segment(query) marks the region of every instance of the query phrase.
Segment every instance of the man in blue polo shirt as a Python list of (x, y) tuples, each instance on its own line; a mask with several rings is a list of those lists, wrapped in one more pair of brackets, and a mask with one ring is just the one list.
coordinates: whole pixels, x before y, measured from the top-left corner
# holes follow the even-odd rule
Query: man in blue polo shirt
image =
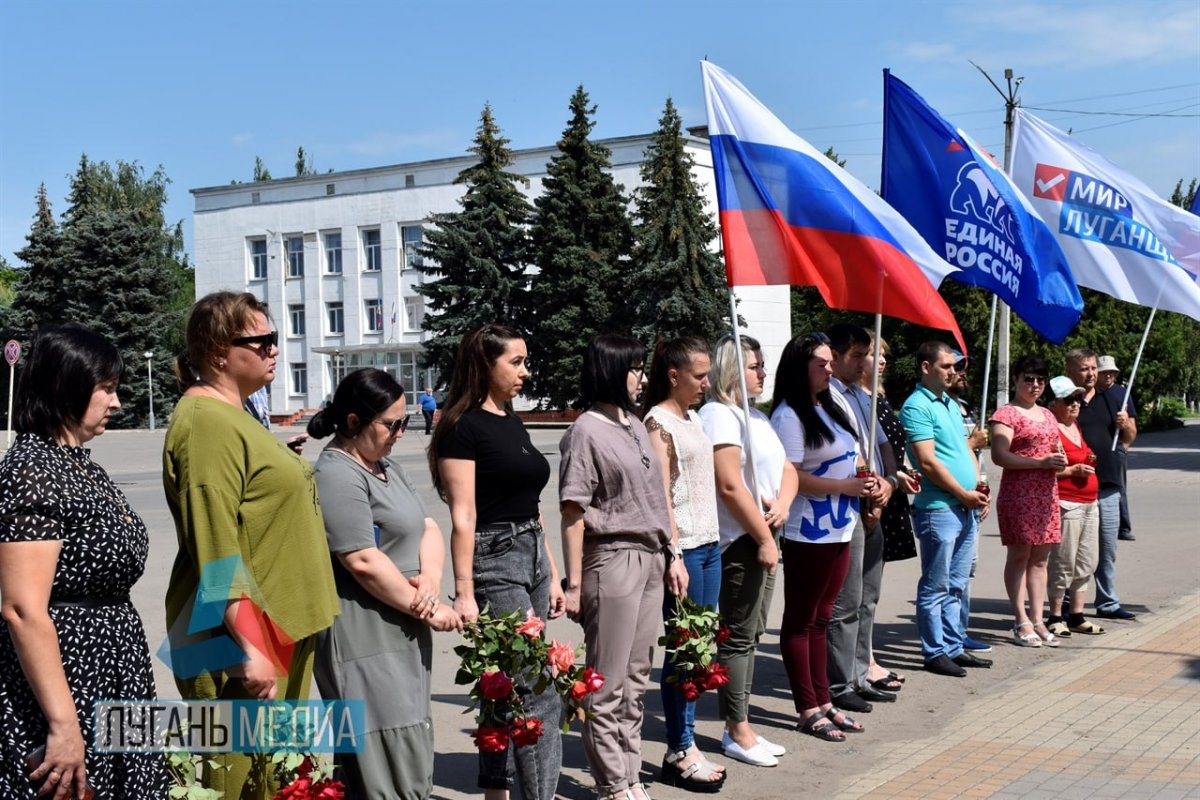
[(922, 471), (925, 481), (921, 492), (913, 496), (913, 522), (920, 550), (922, 572), (917, 591), (917, 620), (926, 670), (937, 674), (964, 678), (966, 667), (990, 667), (992, 662), (965, 651), (961, 604), (969, 583), (978, 525), (973, 509), (988, 509), (988, 496), (976, 490), (979, 466), (963, 435), (962, 414), (948, 392), (956, 377), (957, 354), (943, 342), (934, 341), (923, 344), (918, 351), (922, 380), (901, 408), (900, 418), (907, 432), (907, 446), (911, 460)]

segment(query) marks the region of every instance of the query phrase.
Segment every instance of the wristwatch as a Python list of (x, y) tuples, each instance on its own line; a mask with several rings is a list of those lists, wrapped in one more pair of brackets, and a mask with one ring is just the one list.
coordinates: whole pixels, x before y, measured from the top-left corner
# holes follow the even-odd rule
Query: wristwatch
[(667, 554), (669, 557), (668, 563), (673, 560), (682, 559), (683, 555), (683, 551), (681, 547), (676, 544), (668, 544), (665, 549)]

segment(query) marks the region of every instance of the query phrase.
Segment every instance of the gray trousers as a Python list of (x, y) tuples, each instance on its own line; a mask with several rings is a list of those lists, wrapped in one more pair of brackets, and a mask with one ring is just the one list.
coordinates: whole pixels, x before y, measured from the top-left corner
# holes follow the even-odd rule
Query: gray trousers
[(722, 553), (722, 575), (719, 602), (722, 623), (730, 632), (728, 639), (718, 646), (718, 661), (729, 668), (729, 682), (718, 689), (718, 705), (720, 717), (727, 722), (741, 722), (747, 719), (753, 684), (755, 650), (765, 630), (776, 578), (760, 565), (757, 558), (758, 543), (749, 535), (742, 535)]
[(838, 696), (867, 685), (867, 678), (871, 654), (874, 618), (880, 594), (883, 568), (883, 536), (881, 527), (877, 524), (865, 531), (861, 521), (856, 525), (850, 545), (850, 563), (846, 579), (835, 603), (833, 613), (827, 629), (830, 694), (836, 704)]
[(582, 706), (593, 715), (583, 724), (582, 739), (589, 769), (601, 795), (621, 791), (638, 783), (642, 763), (641, 734), (645, 710), (645, 694), (650, 680), (654, 648), (661, 629), (666, 563), (663, 552), (630, 547), (603, 549), (592, 546), (585, 535), (580, 618), (585, 633), (586, 663), (605, 677), (603, 688), (585, 698)]

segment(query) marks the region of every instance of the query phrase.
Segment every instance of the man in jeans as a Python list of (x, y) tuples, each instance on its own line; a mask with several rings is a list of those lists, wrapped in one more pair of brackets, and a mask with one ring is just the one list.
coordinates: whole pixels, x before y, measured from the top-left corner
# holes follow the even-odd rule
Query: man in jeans
[(1119, 530), (1122, 477), (1120, 459), (1113, 449), (1113, 436), (1120, 431), (1120, 443), (1126, 447), (1132, 444), (1137, 434), (1136, 419), (1123, 409), (1124, 387), (1114, 386), (1103, 392), (1096, 391), (1098, 373), (1096, 352), (1083, 348), (1076, 348), (1068, 352), (1066, 359), (1066, 373), (1075, 384), (1085, 389), (1077, 422), (1085, 441), (1097, 457), (1096, 472), (1100, 485), (1098, 504), (1100, 519), (1099, 556), (1095, 576), (1096, 587), (1094, 603), (1097, 618), (1131, 621), (1137, 616), (1121, 607), (1115, 584), (1115, 564)]
[(946, 343), (935, 341), (923, 344), (918, 351), (922, 380), (901, 408), (900, 418), (906, 430), (910, 459), (922, 471), (925, 481), (922, 491), (913, 497), (913, 519), (920, 550), (922, 572), (917, 591), (917, 618), (925, 669), (939, 675), (965, 677), (965, 667), (990, 667), (992, 662), (965, 651), (961, 601), (968, 586), (978, 527), (975, 509), (987, 510), (989, 497), (975, 489), (979, 465), (963, 434), (962, 414), (948, 392), (956, 377), (956, 354)]

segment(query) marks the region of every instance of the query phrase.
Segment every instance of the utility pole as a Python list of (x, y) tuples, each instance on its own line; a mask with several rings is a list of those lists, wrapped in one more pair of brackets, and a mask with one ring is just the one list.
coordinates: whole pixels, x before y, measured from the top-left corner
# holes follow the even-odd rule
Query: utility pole
[[(1008, 402), (1009, 388), (1009, 378), (1011, 309), (1007, 304), (1001, 303), (993, 294), (992, 307), (992, 318), (995, 319), (998, 305), (1000, 310), (999, 318), (997, 351), (996, 409)], [(1011, 156), (1013, 127), (1015, 111), (1018, 106), (1017, 92), (1024, 78), (1014, 78), (1013, 71), (1010, 67), (1004, 70), (1007, 90), (1002, 89), (988, 74), (983, 68), (970, 61), (1005, 100), (1004, 170), (1006, 174), (1011, 174)], [(985, 367), (984, 385), (985, 393), (990, 370)], [(989, 351), (984, 362), (990, 362), (990, 340), (991, 332), (989, 328)], [(986, 424), (986, 416), (980, 423)]]

